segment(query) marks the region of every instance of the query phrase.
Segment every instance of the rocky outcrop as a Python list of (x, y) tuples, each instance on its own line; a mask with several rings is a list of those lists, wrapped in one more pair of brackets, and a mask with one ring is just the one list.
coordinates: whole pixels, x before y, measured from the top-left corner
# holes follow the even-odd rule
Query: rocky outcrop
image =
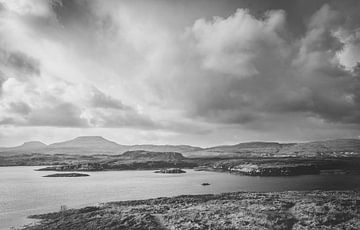
[(244, 175), (255, 176), (290, 176), (301, 175), (318, 174), (321, 172), (320, 171), (316, 166), (312, 165), (273, 165), (275, 166), (267, 165), (263, 165), (246, 164), (244, 165), (238, 165), (229, 169), (232, 172), (239, 173)]
[(305, 229), (360, 229), (360, 193), (355, 191), (312, 191), (310, 192), (278, 192), (266, 193), (246, 192), (228, 193), (216, 195), (187, 195), (175, 197), (144, 200), (113, 202), (96, 207), (90, 207), (79, 209), (70, 209), (55, 213), (30, 216), (41, 220), (34, 226), (27, 226), (23, 230), (42, 230), (49, 229), (70, 230), (101, 229), (174, 229), (183, 230), (192, 229), (196, 230), (207, 229), (217, 230), (228, 229), (276, 229), (283, 230), (292, 229), (296, 230)]
[(68, 164), (63, 165), (51, 166), (39, 169), (36, 171), (95, 171), (116, 170), (152, 170), (166, 168), (192, 168), (198, 166), (198, 164), (194, 162), (182, 161), (125, 161), (122, 160), (118, 161), (93, 162), (86, 163)]
[(100, 163), (79, 163), (77, 164), (69, 164), (63, 165), (51, 166), (35, 170), (38, 171), (102, 171), (104, 170), (104, 166)]
[(163, 173), (168, 174), (166, 173), (172, 174), (176, 174), (185, 173), (187, 172), (179, 168), (169, 168), (167, 169), (161, 169), (154, 172), (155, 173)]
[(257, 161), (252, 162), (240, 160), (229, 160), (225, 161), (221, 161), (215, 162), (211, 167), (215, 170), (226, 171), (239, 174), (253, 176), (289, 176), (302, 175), (319, 174), (320, 170), (319, 165), (308, 163), (304, 163), (294, 162), (288, 163), (285, 161), (281, 162), (281, 161), (277, 162)]

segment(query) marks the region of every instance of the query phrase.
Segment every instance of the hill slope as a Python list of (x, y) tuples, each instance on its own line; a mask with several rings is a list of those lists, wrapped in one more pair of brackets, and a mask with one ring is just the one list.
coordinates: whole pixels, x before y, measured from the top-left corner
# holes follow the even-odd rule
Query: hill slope
[(125, 150), (127, 146), (123, 146), (99, 136), (81, 136), (74, 139), (67, 141), (51, 144), (44, 150), (46, 153), (53, 154), (78, 154), (82, 155), (101, 154), (119, 154)]
[(40, 142), (27, 142), (20, 146), (8, 148), (0, 148), (0, 154), (4, 155), (8, 154), (13, 155), (17, 154), (34, 153), (61, 154), (86, 155), (102, 154), (111, 155), (119, 155), (128, 151), (165, 152), (181, 153), (186, 157), (198, 157), (202, 158), (209, 157), (234, 158), (249, 157), (307, 157), (322, 156), (326, 157), (353, 156), (360, 156), (360, 139), (341, 139), (300, 143), (257, 142), (250, 142), (233, 145), (229, 145), (217, 146), (209, 148), (202, 148), (185, 145), (121, 145), (99, 136), (82, 136), (71, 140), (47, 145)]
[(40, 142), (35, 141), (31, 142), (27, 142), (20, 146), (4, 148), (0, 148), (0, 155), (12, 154), (13, 155), (18, 154), (35, 153), (58, 154), (88, 155), (101, 154), (114, 155), (118, 155), (128, 151), (137, 151), (160, 152), (179, 152), (177, 153), (191, 152), (196, 150), (200, 150), (202, 148), (185, 145), (121, 145), (115, 142), (106, 139), (100, 136), (81, 136), (70, 140), (46, 145)]
[(219, 146), (191, 152), (183, 155), (187, 157), (223, 157), (227, 158), (242, 157), (316, 157), (314, 156), (323, 157), (355, 156), (360, 156), (360, 139), (337, 139), (335, 140), (331, 140), (301, 143), (288, 143), (266, 142), (254, 142), (242, 143), (235, 145)]
[(14, 154), (24, 154), (38, 152), (46, 148), (47, 146), (47, 145), (39, 141), (29, 141), (31, 142), (26, 142), (19, 146), (11, 147), (4, 147), (0, 148), (0, 151), (1, 155)]
[(314, 142), (300, 143), (282, 148), (277, 155), (280, 156), (285, 156), (287, 155), (296, 156), (345, 156), (343, 155), (349, 156), (357, 154), (355, 153), (360, 153), (360, 139), (335, 139), (337, 140), (316, 141)]
[(134, 160), (147, 160), (166, 161), (174, 161), (186, 159), (179, 153), (175, 152), (154, 152), (139, 150), (137, 151), (128, 151), (122, 154), (121, 156), (127, 159)]
[(236, 157), (261, 157), (272, 156), (281, 150), (282, 148), (294, 145), (293, 143), (285, 144), (274, 142), (245, 142), (247, 143), (242, 143), (234, 145), (230, 145), (218, 146), (205, 149), (199, 151), (195, 151), (185, 155), (191, 157), (225, 157), (229, 158)]

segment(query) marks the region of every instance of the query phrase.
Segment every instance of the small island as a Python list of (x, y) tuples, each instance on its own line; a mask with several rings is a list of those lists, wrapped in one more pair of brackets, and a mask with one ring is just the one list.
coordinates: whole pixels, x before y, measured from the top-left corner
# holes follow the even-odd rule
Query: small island
[(55, 173), (57, 174), (53, 174), (42, 176), (45, 177), (86, 177), (91, 175), (80, 173)]
[(167, 173), (172, 174), (176, 174), (185, 173), (187, 172), (179, 168), (169, 168), (167, 169), (161, 169), (154, 172), (155, 173), (162, 173), (169, 174)]

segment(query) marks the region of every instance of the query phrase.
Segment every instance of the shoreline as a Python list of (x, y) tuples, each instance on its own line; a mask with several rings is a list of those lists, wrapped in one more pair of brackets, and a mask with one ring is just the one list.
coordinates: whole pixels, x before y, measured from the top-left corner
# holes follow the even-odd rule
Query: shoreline
[(97, 206), (93, 206), (76, 209), (63, 210), (59, 212), (35, 215), (30, 218), (40, 219), (37, 225), (24, 227), (23, 230), (47, 229), (86, 229), (90, 227), (101, 229), (110, 227), (132, 229), (201, 229), (222, 229), (226, 228), (249, 229), (257, 228), (272, 229), (300, 229), (305, 226), (315, 230), (323, 227), (353, 229), (357, 229), (360, 224), (360, 191), (352, 190), (332, 190), (328, 191), (315, 190), (309, 191), (265, 192), (237, 192), (216, 194), (194, 195), (184, 195), (172, 197), (164, 197), (141, 200), (117, 201), (104, 203)]
[[(343, 157), (339, 158), (329, 157), (270, 157), (252, 158), (248, 157), (238, 158), (187, 158), (178, 153), (141, 152), (141, 154), (131, 152), (124, 156), (96, 155), (87, 156), (73, 155), (74, 156), (66, 155), (56, 156), (56, 158), (45, 158), (45, 155), (37, 154), (32, 158), (33, 155), (21, 155), (17, 156), (13, 159), (4, 157), (0, 163), (4, 167), (27, 165), (25, 166), (38, 166), (38, 171), (77, 172), (115, 171), (130, 170), (160, 170), (168, 168), (175, 168), (192, 169), (202, 171), (223, 171), (231, 173), (252, 176), (289, 176), (319, 174), (323, 171), (346, 174), (355, 172), (360, 166), (360, 158)], [(132, 159), (131, 154), (135, 154)], [(172, 160), (168, 160), (169, 156)]]
[[(50, 211), (58, 211), (61, 205), (66, 205), (70, 208), (79, 208), (91, 205), (96, 205), (100, 202), (108, 202), (120, 200), (127, 200), (127, 201), (159, 197), (165, 197), (184, 194), (197, 194), (200, 189), (202, 194), (242, 191), (258, 191), (258, 192), (295, 190), (310, 190), (324, 188), (328, 190), (348, 189), (357, 190), (359, 188), (360, 180), (355, 176), (345, 177), (341, 175), (335, 177), (340, 179), (334, 179), (334, 184), (340, 183), (342, 185), (342, 181), (356, 181), (357, 186), (353, 186), (347, 183), (342, 187), (336, 186), (338, 187), (328, 186), (325, 182), (324, 187), (314, 186), (307, 187), (306, 184), (303, 186), (289, 186), (286, 184), (292, 182), (295, 184), (310, 181), (323, 184), (324, 179), (317, 175), (306, 177), (301, 176), (292, 178), (287, 177), (279, 178), (263, 178), (259, 177), (257, 178), (246, 176), (237, 176), (224, 173), (213, 172), (209, 174), (206, 172), (197, 172), (193, 170), (188, 170), (189, 174), (185, 175), (184, 176), (190, 179), (195, 178), (190, 175), (201, 173), (198, 175), (209, 175), (204, 177), (200, 176), (200, 180), (194, 179), (195, 187), (193, 185), (185, 187), (176, 193), (171, 186), (166, 186), (169, 188), (161, 189), (159, 194), (155, 189), (148, 191), (153, 194), (149, 197), (145, 191), (145, 196), (141, 195), (134, 196), (125, 194), (121, 195), (113, 195), (122, 191), (123, 187), (121, 186), (110, 186), (114, 192), (111, 199), (107, 199), (108, 195), (102, 194), (102, 189), (95, 190), (100, 186), (92, 186), (91, 193), (86, 189), (84, 196), (89, 196), (86, 194), (89, 194), (93, 197), (90, 203), (88, 199), (86, 199), (86, 203), (74, 206), (64, 197), (61, 202), (54, 203), (52, 202), (46, 202), (51, 205), (47, 206), (50, 210), (39, 210), (36, 212), (28, 213), (24, 216), (40, 213), (46, 213)], [(129, 169), (126, 173), (108, 172), (99, 173), (95, 172), (90, 174), (96, 176), (86, 179), (78, 179), (74, 180), (70, 179), (64, 179), (58, 180), (66, 182), (64, 187), (59, 187), (59, 189), (65, 191), (69, 189), (68, 193), (77, 196), (72, 190), (70, 185), (77, 186), (77, 182), (81, 186), (82, 181), (89, 182), (94, 185), (96, 181), (103, 181), (104, 178), (113, 178), (117, 181), (124, 181), (120, 178), (127, 178), (134, 175), (136, 179), (139, 175), (142, 177), (148, 175), (157, 179), (153, 181), (155, 183), (141, 183), (142, 190), (147, 191), (146, 187), (154, 185), (154, 187), (161, 186), (162, 180), (168, 181), (172, 184), (178, 184), (171, 182), (183, 178), (183, 176), (177, 177), (162, 175), (158, 176), (151, 171), (147, 170), (139, 170), (145, 172), (137, 173)], [(10, 171), (10, 175), (14, 172), (21, 172), (30, 173), (31, 177), (39, 181), (42, 181), (41, 176), (46, 174), (46, 172), (36, 172), (32, 170), (38, 167), (30, 167), (25, 171), (20, 167), (14, 167), (14, 170)], [(210, 182), (211, 186), (205, 188), (200, 184), (204, 182)], [(332, 180), (333, 176), (324, 176), (325, 180), (329, 179)], [(226, 189), (218, 189), (222, 187), (222, 185), (230, 186)], [(241, 185), (245, 182), (245, 186), (240, 185), (238, 186), (234, 185), (239, 181)], [(218, 183), (215, 181), (230, 181), (232, 182)], [(54, 180), (43, 179), (53, 184)], [(42, 196), (38, 196), (39, 198), (38, 203), (43, 200)], [(3, 167), (3, 172), (7, 172), (9, 170)], [(276, 185), (280, 182), (280, 186), (272, 185), (274, 181)], [(28, 205), (28, 201), (23, 201), (24, 205)], [(22, 175), (17, 173), (13, 175), (19, 175), (19, 179)], [(79, 197), (83, 197), (80, 190)], [(115, 181), (111, 179), (107, 182)], [(97, 196), (92, 196), (96, 192)], [(219, 178), (214, 181), (213, 178)], [(76, 200), (71, 199), (76, 203)], [(117, 187), (118, 192), (115, 191)], [(167, 192), (160, 192), (163, 190)], [(239, 187), (236, 189), (232, 188)]]

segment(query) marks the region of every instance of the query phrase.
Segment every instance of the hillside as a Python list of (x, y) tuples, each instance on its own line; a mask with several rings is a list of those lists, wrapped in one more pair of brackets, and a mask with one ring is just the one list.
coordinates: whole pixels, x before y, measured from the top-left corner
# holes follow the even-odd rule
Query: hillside
[(78, 154), (82, 155), (101, 154), (119, 154), (126, 150), (126, 146), (120, 145), (112, 141), (110, 141), (102, 137), (98, 136), (81, 136), (74, 139), (67, 141), (51, 144), (47, 148), (43, 150), (49, 154)]
[(134, 145), (128, 147), (128, 151), (135, 150), (140, 150), (158, 152), (175, 152), (184, 153), (202, 150), (202, 148), (198, 147), (191, 146), (187, 145)]
[(275, 142), (245, 142), (247, 143), (242, 143), (234, 145), (226, 145), (213, 147), (197, 151), (192, 152), (188, 154), (185, 154), (185, 156), (192, 157), (225, 157), (229, 158), (238, 157), (268, 157), (272, 156), (277, 153), (283, 148), (284, 148), (294, 145), (295, 144), (291, 143), (283, 144)]
[(0, 148), (0, 154), (4, 156), (10, 154), (10, 155), (34, 153), (57, 154), (86, 155), (102, 154), (109, 155), (119, 155), (129, 151), (164, 152), (181, 153), (184, 157), (201, 158), (215, 157), (222, 158), (276, 157), (329, 157), (356, 156), (360, 156), (360, 139), (341, 139), (300, 143), (257, 142), (253, 142), (241, 143), (233, 145), (228, 145), (216, 146), (208, 148), (203, 148), (185, 145), (122, 145), (99, 136), (82, 136), (71, 140), (55, 143), (48, 145), (37, 141), (27, 142), (20, 146), (4, 148)]
[(27, 147), (27, 149), (31, 148), (35, 149), (39, 148), (43, 148), (47, 146), (47, 145), (39, 141), (29, 141), (31, 142), (26, 142), (22, 145), (19, 147), (26, 149)]
[(219, 157), (230, 158), (253, 157), (330, 157), (353, 156), (360, 156), (360, 139), (337, 139), (335, 140), (331, 140), (301, 143), (288, 143), (266, 142), (254, 142), (242, 143), (235, 145), (218, 146), (205, 149), (184, 154), (187, 157)]
[(20, 146), (3, 148), (0, 147), (0, 154), (3, 155), (12, 154), (10, 155), (35, 153), (54, 154), (62, 154), (85, 155), (103, 154), (108, 155), (118, 155), (124, 153), (128, 151), (136, 151), (161, 152), (172, 152), (183, 153), (195, 151), (199, 150), (202, 148), (185, 145), (121, 145), (115, 142), (106, 139), (100, 136), (81, 136), (70, 140), (46, 145), (38, 141), (27, 142)]
[(81, 148), (85, 147), (92, 148), (112, 148), (116, 149), (116, 148), (120, 147), (120, 145), (114, 142), (108, 140), (100, 136), (81, 136), (74, 139), (68, 141), (60, 142), (52, 144), (49, 145), (49, 148)]
[(121, 157), (131, 160), (145, 160), (164, 161), (173, 161), (182, 160), (186, 159), (179, 153), (175, 152), (152, 152), (140, 150), (136, 151), (128, 151), (122, 154)]
[(26, 142), (19, 146), (11, 147), (4, 147), (0, 148), (0, 151), (1, 155), (14, 154), (24, 154), (42, 151), (44, 149), (48, 146), (47, 145), (39, 141), (29, 141), (31, 142)]
[(298, 157), (307, 156), (345, 156), (343, 155), (349, 156), (356, 155), (356, 153), (360, 153), (360, 139), (337, 139), (335, 140), (318, 141), (314, 142), (300, 143), (282, 148), (278, 153), (277, 156), (300, 156)]

